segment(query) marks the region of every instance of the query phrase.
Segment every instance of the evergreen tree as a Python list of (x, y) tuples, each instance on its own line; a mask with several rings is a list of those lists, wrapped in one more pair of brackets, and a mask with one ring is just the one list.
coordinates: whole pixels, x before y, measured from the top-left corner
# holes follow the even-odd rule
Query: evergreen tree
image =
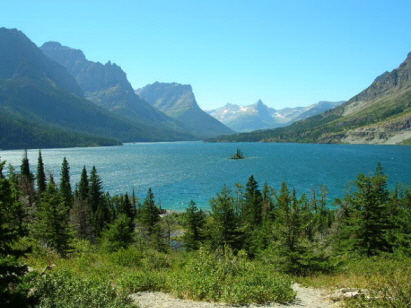
[(136, 209), (131, 202), (129, 198), (127, 193), (122, 197), (120, 198), (119, 202), (116, 207), (116, 211), (114, 211), (118, 214), (115, 216), (125, 215), (129, 218), (130, 226), (130, 227), (133, 231), (135, 227), (134, 219), (135, 221), (136, 215)]
[(32, 232), (35, 237), (43, 247), (53, 249), (58, 253), (62, 255), (66, 254), (70, 248), (70, 241), (72, 237), (71, 228), (69, 224), (69, 209), (66, 205), (53, 181), (49, 181), (46, 191), (43, 193), (43, 197), (38, 207), (37, 218), (32, 225)]
[(83, 166), (81, 177), (78, 187), (78, 196), (80, 199), (81, 200), (87, 200), (89, 197), (89, 183), (88, 178), (87, 171), (85, 166)]
[(79, 196), (75, 196), (73, 206), (70, 210), (70, 222), (75, 232), (75, 236), (80, 239), (85, 239), (90, 241), (94, 241), (94, 229), (91, 210), (87, 201), (80, 198)]
[(27, 154), (27, 150), (25, 150), (23, 155), (22, 162), (20, 168), (20, 174), (19, 185), (24, 197), (24, 202), (27, 207), (32, 208), (34, 204), (34, 197), (35, 193), (34, 186), (34, 175), (31, 173), (30, 168), (29, 162)]
[(36, 180), (37, 184), (37, 192), (39, 196), (45, 191), (47, 186), (46, 182), (46, 178), (42, 156), (41, 152), (39, 149), (37, 168)]
[(5, 162), (0, 162), (0, 307), (25, 307), (28, 303), (27, 298), (27, 294), (24, 289), (19, 286), (24, 276), (27, 272), (27, 267), (18, 259), (27, 253), (27, 250), (18, 249), (14, 245), (20, 238), (26, 234), (25, 229), (21, 225), (19, 217), (21, 217), (23, 210), (21, 203), (17, 201), (17, 196), (13, 191), (12, 183), (3, 176), (2, 172)]
[(276, 198), (277, 201), (275, 213), (275, 220), (273, 226), (274, 244), (274, 249), (279, 265), (284, 271), (296, 274), (302, 275), (329, 270), (330, 265), (328, 256), (324, 254), (324, 247), (310, 238), (309, 234), (314, 222), (314, 215), (310, 208), (308, 200), (304, 194), (298, 198), (295, 190), (290, 190), (285, 182), (284, 182)]
[(382, 164), (378, 163), (374, 177), (360, 174), (355, 182), (357, 191), (351, 194), (346, 196), (345, 201), (347, 207), (347, 212), (346, 223), (342, 231), (348, 249), (354, 251), (370, 256), (378, 254), (382, 252), (392, 252), (392, 243), (389, 243), (387, 233), (394, 227), (390, 221), (390, 213), (389, 192), (387, 188), (387, 183), (388, 177), (383, 173)]
[(274, 202), (272, 197), (273, 193), (273, 188), (269, 186), (267, 182), (265, 182), (263, 188), (261, 195), (262, 199), (262, 216), (263, 222), (272, 221), (275, 219), (274, 214)]
[(184, 223), (186, 230), (183, 236), (184, 245), (188, 251), (197, 250), (199, 249), (205, 238), (204, 235), (204, 228), (206, 220), (206, 214), (202, 210), (197, 208), (195, 203), (192, 200), (186, 210), (184, 217)]
[(88, 202), (90, 206), (93, 219), (94, 231), (95, 235), (99, 236), (102, 231), (111, 221), (110, 211), (109, 210), (108, 205), (104, 196), (102, 181), (98, 174), (95, 166), (93, 166), (90, 174), (89, 181), (89, 187)]
[(157, 207), (154, 199), (154, 195), (150, 187), (149, 188), (145, 199), (138, 213), (138, 218), (140, 229), (140, 233), (143, 239), (151, 244), (155, 248), (160, 251), (166, 251), (168, 246), (165, 241), (165, 237), (161, 230), (160, 219), (160, 214), (161, 210)]
[(158, 224), (160, 220), (160, 211), (158, 207), (156, 205), (154, 199), (154, 195), (151, 188), (149, 188), (145, 199), (139, 213), (139, 218), (140, 222), (145, 229), (149, 236), (155, 233), (158, 229)]
[(222, 248), (229, 246), (234, 250), (238, 250), (242, 248), (242, 233), (239, 228), (239, 222), (240, 222), (238, 213), (235, 211), (234, 200), (230, 190), (225, 185), (221, 192), (214, 198), (210, 202), (211, 209), (210, 218), (210, 222), (208, 226), (209, 232), (209, 238), (210, 244), (213, 249)]
[(67, 160), (66, 157), (64, 157), (61, 169), (60, 190), (60, 192), (64, 201), (66, 206), (71, 209), (73, 202), (73, 197), (72, 190), (70, 182), (70, 168)]
[(130, 246), (134, 241), (134, 228), (130, 226), (132, 225), (131, 218), (124, 214), (120, 214), (118, 218), (111, 224), (109, 224), (107, 229), (102, 232), (103, 243), (103, 247), (110, 251), (116, 251), (122, 248), (126, 248)]
[(262, 225), (262, 206), (263, 201), (261, 192), (258, 188), (258, 184), (254, 178), (255, 177), (251, 175), (246, 185), (246, 190), (245, 190), (243, 206), (242, 213), (244, 223), (254, 228)]

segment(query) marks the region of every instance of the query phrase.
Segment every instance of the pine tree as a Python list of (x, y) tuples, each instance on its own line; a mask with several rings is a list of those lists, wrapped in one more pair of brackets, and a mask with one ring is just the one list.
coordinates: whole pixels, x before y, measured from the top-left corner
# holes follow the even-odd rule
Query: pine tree
[(222, 248), (228, 246), (234, 250), (240, 250), (242, 247), (242, 233), (239, 228), (239, 222), (240, 222), (238, 213), (236, 213), (234, 199), (229, 188), (225, 185), (221, 192), (214, 198), (210, 202), (211, 209), (210, 218), (210, 223), (208, 227), (209, 231), (209, 240), (210, 244), (213, 249)]
[(116, 251), (122, 248), (126, 248), (130, 246), (134, 241), (134, 229), (131, 225), (131, 219), (124, 214), (120, 214), (118, 218), (111, 224), (109, 224), (107, 229), (102, 232), (103, 243), (103, 247), (110, 251)]
[(256, 227), (261, 226), (262, 222), (262, 203), (263, 201), (261, 192), (258, 188), (258, 184), (254, 178), (255, 177), (251, 175), (246, 185), (246, 190), (245, 190), (243, 206), (242, 213), (244, 223), (251, 226)]
[(0, 162), (0, 307), (25, 307), (27, 304), (27, 296), (18, 285), (22, 282), (23, 277), (27, 272), (27, 267), (20, 262), (18, 258), (25, 255), (28, 251), (16, 248), (15, 244), (20, 238), (26, 234), (26, 230), (22, 227), (20, 218), (22, 214), (23, 210), (21, 203), (17, 201), (17, 196), (13, 191), (13, 185), (9, 180), (5, 178), (2, 172), (5, 162)]
[(70, 182), (70, 168), (67, 159), (64, 157), (61, 169), (60, 190), (60, 192), (64, 201), (66, 206), (69, 208), (71, 208), (73, 204), (73, 197), (72, 190)]
[(195, 203), (192, 200), (186, 210), (186, 212), (184, 216), (184, 220), (186, 231), (183, 236), (184, 245), (187, 251), (198, 250), (201, 246), (205, 239), (204, 232), (204, 228), (206, 220), (206, 214), (202, 210), (197, 208)]
[(136, 217), (136, 209), (131, 202), (129, 198), (127, 192), (124, 197), (121, 198), (120, 202), (117, 206), (117, 216), (124, 215), (129, 218), (130, 226), (131, 229), (134, 230), (135, 225), (134, 221)]
[(39, 196), (45, 191), (47, 186), (46, 182), (46, 178), (42, 156), (41, 152), (39, 149), (37, 168), (36, 180), (37, 184), (37, 192)]
[(387, 238), (387, 233), (393, 226), (389, 219), (390, 215), (389, 210), (389, 192), (387, 188), (387, 182), (388, 178), (383, 172), (383, 168), (379, 162), (374, 176), (367, 176), (361, 173), (355, 182), (357, 191), (345, 197), (345, 201), (347, 208), (348, 216), (342, 232), (347, 237), (345, 241), (349, 250), (355, 251), (370, 256), (378, 254), (382, 252), (392, 252), (392, 245)]
[(27, 154), (27, 150), (25, 150), (23, 155), (22, 162), (20, 168), (20, 174), (19, 185), (24, 197), (24, 202), (27, 207), (32, 208), (34, 204), (34, 197), (35, 193), (34, 186), (34, 175), (31, 173), (30, 168), (29, 162)]
[(73, 206), (70, 210), (70, 225), (72, 225), (75, 232), (75, 236), (80, 239), (85, 239), (90, 241), (94, 241), (94, 229), (91, 210), (86, 200), (81, 199), (77, 196), (75, 196)]
[(88, 178), (87, 171), (85, 166), (83, 166), (81, 177), (78, 187), (78, 196), (80, 199), (81, 200), (87, 200), (89, 197), (89, 183)]
[(37, 218), (32, 225), (32, 232), (35, 237), (43, 247), (53, 249), (58, 253), (64, 256), (70, 248), (70, 241), (72, 237), (71, 228), (69, 224), (69, 209), (66, 205), (53, 181), (49, 181), (46, 191), (43, 193), (43, 197), (38, 207)]
[(99, 236), (104, 228), (111, 222), (111, 217), (108, 205), (104, 196), (102, 181), (98, 174), (95, 166), (93, 166), (90, 174), (89, 181), (89, 187), (88, 202), (90, 206), (93, 219), (94, 231), (95, 235)]
[(242, 204), (241, 219), (242, 228), (244, 233), (244, 247), (250, 256), (254, 256), (261, 247), (261, 237), (262, 239), (261, 231), (263, 219), (263, 200), (261, 192), (258, 188), (258, 184), (254, 178), (254, 176), (250, 176), (248, 181), (246, 187)]
[(145, 229), (149, 236), (157, 232), (158, 228), (158, 224), (160, 220), (160, 210), (156, 205), (154, 199), (154, 195), (151, 188), (149, 188), (145, 199), (139, 213), (139, 220), (142, 225)]

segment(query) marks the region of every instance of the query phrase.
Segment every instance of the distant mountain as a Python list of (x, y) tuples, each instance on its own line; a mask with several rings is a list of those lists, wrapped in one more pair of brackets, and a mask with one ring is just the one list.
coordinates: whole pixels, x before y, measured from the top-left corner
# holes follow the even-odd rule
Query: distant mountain
[(108, 110), (137, 124), (147, 139), (154, 140), (192, 140), (194, 137), (187, 132), (180, 123), (160, 112), (136, 95), (123, 70), (116, 64), (109, 62), (104, 65), (98, 62), (89, 61), (81, 50), (71, 48), (64, 46), (57, 42), (47, 42), (40, 47), (45, 55), (64, 66), (75, 79), (84, 92), (86, 98), (96, 104)]
[(267, 106), (260, 100), (256, 103), (248, 106), (241, 106), (233, 104), (227, 104), (226, 106), (206, 112), (232, 129), (239, 132), (249, 132), (255, 130), (273, 128), (289, 125), (297, 120), (304, 119), (310, 116), (315, 115), (343, 103), (344, 102), (322, 102), (306, 107), (284, 108), (285, 109), (276, 110)]
[(157, 82), (140, 89), (136, 90), (136, 93), (145, 100), (169, 116), (172, 117), (182, 123), (185, 129), (199, 138), (207, 138), (225, 134), (235, 133), (232, 130), (209, 115), (200, 108), (197, 103), (194, 94), (190, 85), (184, 85), (176, 83), (161, 83)]
[(277, 142), (345, 143), (378, 144), (411, 144), (411, 52), (404, 62), (397, 68), (390, 72), (386, 72), (376, 78), (369, 87), (343, 104), (323, 113), (297, 122), (287, 127), (268, 130), (263, 130), (230, 136), (224, 136), (216, 141), (254, 141)]
[(23, 148), (110, 145), (118, 144), (122, 141), (149, 141), (138, 126), (113, 114), (83, 98), (83, 92), (74, 79), (64, 67), (45, 56), (42, 51), (21, 32), (15, 29), (0, 28), (0, 112), (1, 116), (0, 135), (0, 149)]

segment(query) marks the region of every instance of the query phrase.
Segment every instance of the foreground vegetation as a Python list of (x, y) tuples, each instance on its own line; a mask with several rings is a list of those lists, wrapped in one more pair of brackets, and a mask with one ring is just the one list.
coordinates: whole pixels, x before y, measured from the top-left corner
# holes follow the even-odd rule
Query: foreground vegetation
[(245, 186), (237, 183), (234, 191), (225, 186), (210, 202), (210, 212), (204, 212), (191, 202), (185, 213), (169, 213), (158, 207), (150, 188), (144, 200), (138, 200), (131, 194), (112, 196), (102, 191), (102, 182), (94, 166), (89, 175), (85, 166), (75, 189), (71, 187), (69, 162), (63, 160), (59, 183), (51, 175), (47, 180), (40, 151), (35, 175), (31, 172), (26, 153), (23, 157), (19, 173), (10, 165), (7, 174), (3, 174), (6, 162), (0, 162), (0, 297), (1, 307), (135, 307), (128, 295), (140, 291), (164, 291), (186, 299), (228, 302), (236, 304), (280, 302), (289, 303), (296, 297), (290, 282), (297, 281), (306, 285), (328, 287), (332, 289), (347, 287), (363, 290), (363, 295), (346, 301), (347, 307), (409, 307), (411, 295), (411, 188), (399, 187), (392, 191), (387, 188), (387, 177), (379, 164), (374, 175), (359, 175), (351, 192), (336, 201), (334, 209), (327, 208), (327, 191), (324, 186), (308, 195), (299, 195), (285, 183), (277, 190), (264, 183), (262, 190), (252, 175)]

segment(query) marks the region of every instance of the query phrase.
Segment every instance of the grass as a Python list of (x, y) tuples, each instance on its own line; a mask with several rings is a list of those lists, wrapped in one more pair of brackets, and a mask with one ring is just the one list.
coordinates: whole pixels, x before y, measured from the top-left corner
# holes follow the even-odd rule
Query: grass
[(369, 295), (350, 299), (344, 303), (344, 307), (351, 308), (363, 307), (376, 308), (382, 308), (386, 307), (397, 308), (404, 308), (411, 307), (411, 258), (398, 256), (379, 256), (381, 257), (361, 258), (354, 258), (345, 261), (338, 271), (332, 274), (322, 274), (306, 277), (295, 277), (296, 281), (307, 286), (327, 288), (333, 290), (344, 288), (351, 288), (367, 290)]
[[(150, 250), (142, 250), (137, 247), (133, 247), (113, 253), (94, 251), (91, 246), (78, 248), (78, 244), (76, 251), (67, 259), (60, 258), (53, 254), (43, 255), (31, 255), (28, 259), (28, 263), (40, 272), (47, 266), (54, 264), (53, 270), (46, 270), (39, 281), (39, 286), (36, 292), (42, 299), (42, 307), (52, 307), (51, 302), (60, 303), (58, 307), (73, 307), (61, 302), (84, 288), (90, 289), (90, 292), (84, 292), (83, 302), (79, 302), (76, 307), (83, 307), (82, 303), (90, 304), (85, 298), (98, 297), (96, 292), (100, 292), (113, 303), (119, 301), (126, 307), (131, 304), (125, 300), (125, 294), (130, 294), (141, 291), (163, 291), (185, 299), (213, 301), (237, 304), (261, 303), (275, 302), (288, 303), (294, 299), (295, 294), (291, 287), (291, 279), (286, 275), (278, 272), (272, 268), (255, 261), (250, 261), (243, 252), (236, 256), (228, 249), (215, 252), (207, 252), (203, 250), (191, 253), (177, 252), (165, 254)], [(106, 307), (107, 303), (101, 302), (90, 306)], [(70, 290), (63, 296), (65, 289)], [(63, 297), (60, 302), (57, 297)]]

